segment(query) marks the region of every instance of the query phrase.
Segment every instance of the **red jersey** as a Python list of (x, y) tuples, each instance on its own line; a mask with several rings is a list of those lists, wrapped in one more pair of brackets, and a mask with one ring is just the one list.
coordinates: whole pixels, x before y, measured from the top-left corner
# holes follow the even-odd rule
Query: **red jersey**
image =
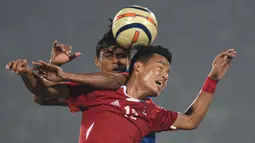
[(72, 97), (68, 98), (69, 105), (71, 112), (82, 111), (82, 119), (80, 131), (79, 143), (139, 143), (142, 138), (152, 132), (166, 131), (170, 130), (170, 126), (174, 123), (178, 115), (177, 112), (170, 111), (160, 107), (153, 103), (151, 99), (143, 100), (135, 99), (129, 96), (126, 92), (126, 86), (123, 86), (117, 90), (94, 90), (89, 91), (81, 86), (77, 85), (71, 85), (70, 88), (70, 96)]

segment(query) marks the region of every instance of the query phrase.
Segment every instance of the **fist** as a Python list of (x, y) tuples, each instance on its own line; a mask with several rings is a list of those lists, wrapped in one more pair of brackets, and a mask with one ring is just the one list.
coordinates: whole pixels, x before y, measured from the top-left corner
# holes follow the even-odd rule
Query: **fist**
[(31, 70), (28, 65), (27, 61), (24, 59), (18, 59), (13, 61), (12, 61), (7, 64), (6, 67), (7, 70), (15, 72), (17, 74), (23, 75), (29, 72), (30, 70), (31, 72)]
[(229, 50), (222, 52), (215, 58), (212, 64), (212, 68), (210, 72), (209, 77), (214, 78), (212, 79), (218, 80), (222, 79), (228, 70), (230, 66), (230, 63), (232, 60), (236, 55), (236, 51), (233, 49), (229, 49)]

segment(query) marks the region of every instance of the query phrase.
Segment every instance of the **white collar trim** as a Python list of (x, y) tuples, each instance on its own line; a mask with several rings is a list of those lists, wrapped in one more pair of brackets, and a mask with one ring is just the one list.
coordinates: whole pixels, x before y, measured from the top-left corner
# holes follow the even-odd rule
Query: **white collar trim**
[(125, 85), (121, 86), (122, 89), (123, 87), (124, 94), (128, 97), (130, 97), (126, 99), (129, 101), (138, 102), (143, 102), (144, 100), (137, 99), (132, 97), (127, 94), (127, 89)]

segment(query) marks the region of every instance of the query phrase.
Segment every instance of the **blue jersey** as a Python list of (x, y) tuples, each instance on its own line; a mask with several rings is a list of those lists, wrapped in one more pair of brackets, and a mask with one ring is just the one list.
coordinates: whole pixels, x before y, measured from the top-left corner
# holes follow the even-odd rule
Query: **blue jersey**
[(155, 142), (156, 138), (156, 133), (154, 132), (152, 133), (151, 133), (143, 138), (140, 143), (155, 143), (156, 141)]

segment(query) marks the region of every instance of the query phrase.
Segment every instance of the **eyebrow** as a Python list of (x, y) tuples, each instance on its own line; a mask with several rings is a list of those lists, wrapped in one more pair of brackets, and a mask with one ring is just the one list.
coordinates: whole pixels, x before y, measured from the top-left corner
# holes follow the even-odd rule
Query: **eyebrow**
[(162, 61), (158, 61), (157, 63), (159, 63), (169, 67), (169, 74), (171, 70), (171, 69), (169, 64), (167, 64)]
[(156, 62), (170, 67), (170, 65), (165, 63), (162, 61), (160, 61)]

